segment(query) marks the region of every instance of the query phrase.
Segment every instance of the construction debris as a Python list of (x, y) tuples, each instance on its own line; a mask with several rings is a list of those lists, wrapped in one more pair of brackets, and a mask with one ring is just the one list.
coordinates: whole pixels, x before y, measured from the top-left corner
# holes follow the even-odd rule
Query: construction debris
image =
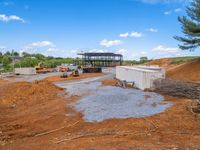
[(194, 115), (196, 117), (200, 119), (200, 99), (197, 99), (192, 101), (190, 106), (188, 106), (188, 108)]
[(200, 97), (200, 84), (196, 83), (186, 82), (182, 81), (178, 81), (170, 79), (163, 79), (159, 80), (156, 80), (154, 83), (154, 85), (153, 90), (161, 93), (173, 96), (180, 97), (184, 97), (192, 99), (199, 99)]
[(100, 67), (82, 67), (83, 73), (102, 73), (102, 68)]

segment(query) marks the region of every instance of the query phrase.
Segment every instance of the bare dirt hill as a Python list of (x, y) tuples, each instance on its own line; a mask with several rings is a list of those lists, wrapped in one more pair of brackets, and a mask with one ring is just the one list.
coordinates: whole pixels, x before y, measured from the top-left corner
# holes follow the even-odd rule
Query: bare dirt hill
[(162, 58), (164, 59), (159, 59), (153, 60), (145, 64), (150, 65), (157, 65), (166, 69), (166, 74), (167, 78), (171, 78), (171, 79), (187, 81), (191, 82), (200, 83), (200, 59), (176, 58)]
[(194, 61), (183, 64), (175, 68), (168, 70), (166, 75), (167, 75), (168, 78), (179, 80), (190, 81), (200, 83), (200, 59), (195, 61)]

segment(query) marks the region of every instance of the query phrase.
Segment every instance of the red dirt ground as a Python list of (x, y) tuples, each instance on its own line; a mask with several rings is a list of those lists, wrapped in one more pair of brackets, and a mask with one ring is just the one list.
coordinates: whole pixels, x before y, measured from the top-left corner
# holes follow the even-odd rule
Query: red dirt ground
[(174, 64), (170, 63), (173, 61), (169, 58), (163, 58), (165, 59), (160, 59), (154, 60), (145, 64), (150, 65), (158, 65), (166, 69), (166, 76), (167, 78), (171, 78), (177, 80), (189, 81), (190, 82), (200, 83), (200, 60), (196, 60), (196, 61), (189, 62), (182, 64)]
[(50, 82), (62, 81), (71, 80), (77, 80), (86, 78), (95, 77), (106, 75), (103, 73), (89, 73), (87, 74), (80, 74), (80, 76), (78, 77), (72, 77), (64, 78), (60, 78), (60, 76), (54, 76), (45, 78), (45, 80), (49, 81)]
[(171, 64), (172, 60), (169, 58), (162, 58), (160, 59), (156, 59), (146, 63), (146, 65), (157, 65), (166, 69), (167, 70), (173, 67), (173, 66), (177, 66), (173, 64)]
[(97, 123), (88, 123), (83, 120), (81, 113), (75, 111), (70, 104), (71, 104), (79, 99), (77, 96), (65, 98), (64, 90), (60, 89), (48, 82), (42, 81), (43, 82), (29, 83), (24, 82), (20, 83), (11, 83), (0, 87), (0, 149), (7, 149), (11, 150), (22, 149), (71, 149), (80, 150), (87, 149), (91, 149), (100, 150), (105, 149), (114, 150), (118, 149), (122, 150), (133, 149), (196, 149), (200, 148), (200, 120), (196, 118), (187, 110), (187, 106), (190, 104), (191, 100), (166, 97), (166, 100), (174, 102), (174, 105), (165, 112), (149, 117), (134, 119), (112, 119)]
[(0, 80), (0, 84), (3, 83), (7, 83), (9, 81), (1, 79)]
[(167, 70), (167, 74), (166, 74), (168, 78), (173, 78), (171, 79), (179, 80), (190, 81), (200, 83), (200, 60), (195, 60), (197, 61), (190, 62), (169, 70), (168, 72)]
[(104, 80), (102, 81), (102, 85), (107, 86), (107, 85), (112, 86), (116, 86), (117, 84), (117, 80), (111, 79), (107, 79), (109, 80)]

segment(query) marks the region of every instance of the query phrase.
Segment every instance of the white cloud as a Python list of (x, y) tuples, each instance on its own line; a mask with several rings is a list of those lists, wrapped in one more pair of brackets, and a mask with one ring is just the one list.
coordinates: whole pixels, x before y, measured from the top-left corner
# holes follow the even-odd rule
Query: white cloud
[(47, 49), (47, 52), (56, 52), (60, 51), (56, 48), (51, 47)]
[(147, 30), (147, 31), (152, 32), (158, 32), (158, 29), (150, 28), (148, 29)]
[(127, 32), (125, 33), (123, 33), (118, 36), (123, 37), (125, 38), (129, 36), (129, 33)]
[(121, 49), (116, 52), (116, 53), (120, 54), (124, 56), (127, 55), (128, 51), (125, 49)]
[(24, 19), (20, 17), (15, 15), (11, 15), (9, 16), (4, 14), (0, 14), (0, 21), (6, 22), (13, 21), (21, 21), (19, 22), (25, 23), (25, 20)]
[(138, 32), (132, 32), (130, 35), (130, 37), (133, 37), (138, 38), (142, 37), (142, 33)]
[(180, 8), (178, 8), (173, 11), (175, 12), (181, 12), (183, 10)]
[(147, 51), (143, 51), (139, 54), (143, 55), (143, 56), (148, 54), (148, 52)]
[(163, 13), (166, 15), (169, 15), (173, 12), (171, 11), (167, 11)]
[(182, 11), (182, 9), (181, 8), (177, 8), (173, 10), (171, 10), (164, 12), (165, 15), (169, 15), (173, 13), (177, 13)]
[(55, 46), (52, 42), (48, 41), (37, 41), (39, 42), (34, 42), (28, 45), (27, 47), (33, 48), (34, 47), (55, 47)]
[(102, 49), (93, 49), (89, 50), (89, 52), (93, 52), (100, 53), (108, 52), (108, 50)]
[(0, 49), (5, 49), (6, 47), (7, 46), (0, 45)]
[(78, 53), (78, 50), (74, 49), (75, 50), (70, 50), (70, 53), (74, 54)]
[(155, 52), (168, 53), (177, 53), (179, 50), (179, 48), (170, 47), (166, 47), (162, 45), (160, 45), (156, 47), (151, 50)]
[(14, 2), (8, 1), (3, 1), (5, 2), (0, 2), (0, 5), (9, 6), (10, 5), (14, 5)]
[(105, 39), (101, 41), (100, 44), (101, 45), (106, 47), (110, 47), (118, 45), (121, 45), (123, 42), (119, 40), (109, 40)]

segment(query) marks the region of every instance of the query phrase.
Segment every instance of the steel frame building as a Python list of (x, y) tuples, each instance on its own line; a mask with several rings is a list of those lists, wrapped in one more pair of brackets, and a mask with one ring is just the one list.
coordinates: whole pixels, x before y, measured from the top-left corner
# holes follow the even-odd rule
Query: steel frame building
[(121, 54), (107, 53), (80, 53), (77, 55), (81, 55), (82, 56), (81, 63), (84, 66), (92, 66), (97, 67), (95, 66), (102, 67), (108, 67), (121, 66), (123, 61), (123, 56)]

